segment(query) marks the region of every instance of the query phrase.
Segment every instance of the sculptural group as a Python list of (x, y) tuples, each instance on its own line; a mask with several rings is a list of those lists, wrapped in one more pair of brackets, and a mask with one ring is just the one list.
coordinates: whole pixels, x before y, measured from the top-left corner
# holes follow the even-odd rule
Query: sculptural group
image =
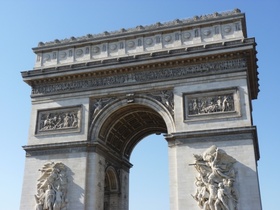
[(54, 162), (45, 164), (40, 170), (42, 174), (38, 180), (37, 187), (37, 194), (35, 195), (36, 205), (36, 210), (67, 210), (68, 199), (67, 198), (67, 185), (68, 181), (67, 176), (67, 169), (65, 165), (61, 163), (52, 163)]
[(52, 130), (61, 129), (74, 128), (78, 127), (78, 120), (77, 113), (75, 112), (56, 112), (52, 113), (42, 114), (41, 119), (39, 130), (41, 131)]
[(215, 113), (224, 112), (234, 111), (234, 103), (233, 94), (227, 94), (225, 95), (213, 96), (198, 98), (193, 98), (189, 103), (189, 113), (187, 114), (191, 115)]
[(201, 155), (194, 155), (195, 161), (194, 166), (199, 174), (196, 178), (195, 184), (196, 186), (196, 193), (191, 196), (197, 201), (199, 206), (204, 210), (237, 210), (238, 197), (237, 192), (234, 186), (236, 172), (233, 166), (237, 160), (226, 154), (225, 150), (219, 149), (214, 145), (209, 148)]

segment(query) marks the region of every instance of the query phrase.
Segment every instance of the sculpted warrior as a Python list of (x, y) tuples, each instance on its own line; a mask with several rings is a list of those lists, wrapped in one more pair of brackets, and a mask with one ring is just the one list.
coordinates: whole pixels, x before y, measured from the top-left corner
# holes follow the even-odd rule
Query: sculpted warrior
[(38, 179), (37, 188), (38, 193), (35, 195), (36, 205), (35, 210), (67, 210), (67, 183), (68, 183), (66, 166), (64, 164), (60, 163), (55, 163), (51, 162), (53, 163), (48, 163), (44, 165), (42, 169), (39, 170), (42, 174), (40, 178)]
[(219, 183), (217, 194), (217, 198), (215, 202), (215, 210), (221, 209), (230, 210), (228, 206), (228, 200), (227, 195), (225, 191), (224, 186), (222, 183)]
[(51, 185), (48, 185), (48, 188), (45, 193), (44, 207), (42, 208), (45, 210), (53, 210), (53, 207), (55, 199), (55, 192), (52, 188)]
[(195, 182), (197, 189), (196, 193), (193, 197), (198, 203), (202, 210), (237, 210), (237, 206), (238, 198), (237, 193), (234, 187), (235, 175), (235, 171), (233, 166), (236, 160), (230, 156), (226, 154), (226, 152), (220, 149), (214, 145), (209, 148), (201, 155), (194, 155), (195, 159), (195, 164), (189, 164), (194, 166), (200, 175), (196, 178), (197, 181)]
[(60, 187), (59, 185), (56, 191), (55, 189), (55, 194), (56, 194), (55, 198), (55, 202), (53, 206), (54, 207), (53, 210), (60, 210), (62, 206), (62, 193), (60, 189)]

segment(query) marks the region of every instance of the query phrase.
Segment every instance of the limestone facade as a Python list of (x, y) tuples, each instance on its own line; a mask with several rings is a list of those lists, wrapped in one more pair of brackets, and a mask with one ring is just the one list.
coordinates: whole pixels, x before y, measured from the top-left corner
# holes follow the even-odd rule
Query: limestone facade
[[(252, 100), (257, 98), (258, 90), (256, 47), (255, 39), (246, 37), (245, 15), (238, 10), (229, 12), (206, 15), (183, 20), (179, 20), (105, 33), (43, 43), (39, 43), (38, 47), (33, 48), (36, 58), (34, 69), (22, 72), (23, 80), (32, 87), (31, 99), (32, 105), (29, 135), (27, 145), (23, 147), (26, 152), (24, 179), (22, 191), (21, 210), (39, 209), (45, 205), (47, 194), (45, 188), (39, 193), (38, 180), (40, 175), (39, 170), (47, 163), (63, 163), (67, 168), (67, 189), (60, 198), (58, 193), (61, 182), (60, 173), (50, 169), (44, 179), (55, 192), (55, 202), (62, 198), (57, 209), (66, 210), (90, 209), (103, 210), (127, 210), (129, 202), (129, 170), (132, 166), (129, 159), (135, 145), (148, 134), (163, 133), (168, 143), (170, 187), (170, 210), (201, 209), (197, 201), (191, 196), (195, 193), (197, 172), (192, 164), (195, 164), (194, 154), (201, 154), (208, 148), (214, 145), (236, 160), (235, 167), (234, 186), (239, 195), (236, 209), (260, 210), (261, 206), (256, 162), (259, 158), (259, 152), (256, 128), (252, 122)], [(35, 195), (43, 199), (34, 199)]]

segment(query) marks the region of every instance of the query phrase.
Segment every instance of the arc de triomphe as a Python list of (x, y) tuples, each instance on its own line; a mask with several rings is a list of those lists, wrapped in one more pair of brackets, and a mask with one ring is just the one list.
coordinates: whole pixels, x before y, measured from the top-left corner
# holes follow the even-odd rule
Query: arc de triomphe
[(259, 158), (259, 152), (256, 128), (252, 122), (252, 100), (258, 98), (258, 88), (256, 48), (255, 38), (247, 38), (245, 15), (236, 9), (232, 11), (199, 16), (191, 18), (115, 31), (42, 43), (32, 49), (36, 55), (35, 67), (31, 70), (22, 72), (23, 79), (32, 89), (31, 97), (32, 105), (29, 136), (27, 145), (23, 147), (26, 152), (26, 159), (20, 210), (38, 209), (57, 210), (128, 210), (130, 156), (136, 144), (149, 134), (162, 133), (168, 142), (170, 189), (170, 210), (197, 209), (261, 210), (261, 203), (256, 162)]

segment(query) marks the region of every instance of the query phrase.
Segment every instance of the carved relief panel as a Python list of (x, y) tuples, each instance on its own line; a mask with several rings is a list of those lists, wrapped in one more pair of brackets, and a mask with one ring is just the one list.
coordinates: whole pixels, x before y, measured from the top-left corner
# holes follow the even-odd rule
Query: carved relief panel
[(48, 134), (66, 132), (80, 132), (81, 114), (82, 107), (80, 106), (74, 106), (76, 107), (59, 108), (55, 109), (41, 110), (38, 111), (37, 117), (36, 134)]
[(184, 104), (185, 120), (211, 119), (215, 114), (215, 118), (236, 117), (240, 116), (240, 105), (239, 92), (237, 87), (232, 89), (224, 90), (214, 90), (210, 92), (198, 92), (190, 94), (184, 94)]

